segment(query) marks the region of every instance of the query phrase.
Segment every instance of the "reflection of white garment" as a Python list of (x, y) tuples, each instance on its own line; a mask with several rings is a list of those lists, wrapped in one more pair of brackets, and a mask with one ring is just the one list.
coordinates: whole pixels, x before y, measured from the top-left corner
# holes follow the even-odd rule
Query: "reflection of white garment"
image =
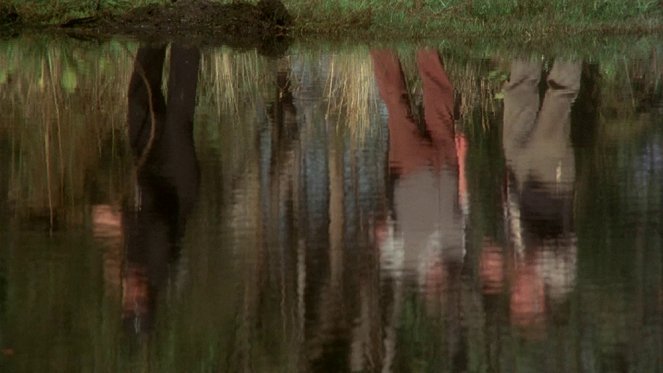
[(458, 193), (458, 184), (457, 175), (449, 170), (442, 170), (436, 173), (429, 169), (421, 169), (398, 180), (395, 185), (394, 197), (395, 213), (398, 230), (401, 234), (404, 248), (404, 270), (414, 269), (436, 257), (457, 262), (462, 261), (464, 255), (463, 238), (463, 217), (458, 207), (457, 199)]
[(536, 269), (538, 273), (543, 279), (551, 299), (558, 302), (563, 300), (573, 288), (575, 284), (577, 268), (577, 249), (575, 235), (569, 237), (546, 241), (541, 252), (537, 257), (537, 262)]

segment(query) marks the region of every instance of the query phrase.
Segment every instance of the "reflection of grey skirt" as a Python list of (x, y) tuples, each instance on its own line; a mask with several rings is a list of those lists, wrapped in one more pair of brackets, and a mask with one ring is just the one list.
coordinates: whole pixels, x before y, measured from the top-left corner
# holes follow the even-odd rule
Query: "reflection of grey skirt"
[(422, 169), (402, 178), (396, 182), (394, 193), (394, 204), (397, 229), (402, 237), (404, 248), (404, 266), (416, 268), (421, 261), (425, 262), (432, 256), (441, 256), (443, 260), (450, 261), (462, 262), (464, 255), (464, 230), (463, 217), (458, 202), (458, 179), (457, 174), (447, 169), (436, 172), (429, 169)]

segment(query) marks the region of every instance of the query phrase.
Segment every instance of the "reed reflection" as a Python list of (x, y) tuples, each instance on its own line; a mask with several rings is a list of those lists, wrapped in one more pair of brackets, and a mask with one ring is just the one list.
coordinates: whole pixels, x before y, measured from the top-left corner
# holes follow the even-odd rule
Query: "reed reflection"
[(163, 67), (167, 45), (150, 46), (145, 44), (138, 50), (130, 83), (128, 96), (129, 104), (128, 118), (130, 142), (136, 160), (137, 176), (137, 190), (134, 205), (126, 208), (123, 218), (126, 256), (122, 281), (122, 306), (124, 322), (136, 333), (148, 331), (152, 326), (156, 301), (159, 292), (174, 270), (180, 249), (179, 242), (184, 232), (187, 217), (197, 197), (200, 178), (193, 139), (193, 121), (200, 56), (199, 49), (173, 44), (170, 50), (170, 63), (167, 101), (161, 91)]
[[(511, 63), (511, 75), (504, 89), (504, 121), (502, 129), (502, 143), (507, 166), (506, 189), (504, 206), (508, 236), (508, 251), (504, 250), (491, 241), (485, 245), (481, 257), (481, 274), (486, 294), (503, 292), (505, 282), (510, 284), (510, 315), (512, 324), (526, 328), (541, 327), (545, 321), (549, 304), (562, 302), (575, 285), (577, 252), (573, 221), (575, 161), (570, 134), (571, 106), (577, 96), (580, 87), (581, 63), (570, 61), (556, 61), (547, 76), (547, 87), (542, 103), (539, 96), (539, 84), (542, 74), (542, 62), (516, 60)], [(507, 274), (503, 268), (510, 268)]]

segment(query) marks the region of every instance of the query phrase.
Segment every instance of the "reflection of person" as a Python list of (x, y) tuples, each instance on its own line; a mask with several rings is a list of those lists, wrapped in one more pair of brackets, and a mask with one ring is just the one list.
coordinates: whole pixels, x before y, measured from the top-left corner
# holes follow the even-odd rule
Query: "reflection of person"
[[(573, 192), (575, 177), (575, 162), (570, 140), (570, 116), (571, 106), (578, 93), (580, 82), (581, 64), (576, 62), (556, 61), (547, 77), (547, 89), (542, 103), (539, 97), (539, 83), (542, 73), (542, 66), (540, 62), (517, 60), (512, 63), (510, 78), (504, 89), (504, 119), (502, 141), (508, 172), (506, 213), (511, 242), (516, 253), (516, 261), (512, 275), (510, 308), (513, 322), (520, 325), (538, 324), (545, 316), (545, 303), (547, 298), (557, 301), (562, 300), (573, 285), (576, 259), (575, 238), (573, 234)], [(482, 255), (482, 273), (486, 290), (502, 289), (495, 277), (503, 263), (499, 250), (492, 246), (485, 249)]]
[[(503, 145), (507, 165), (518, 183), (518, 188), (522, 189), (525, 183), (542, 183), (547, 195), (561, 196), (571, 191), (575, 175), (575, 166), (572, 149), (570, 145), (570, 114), (571, 106), (578, 93), (580, 81), (581, 63), (556, 61), (547, 77), (548, 88), (541, 104), (539, 97), (539, 83), (542, 67), (540, 62), (531, 62), (518, 60), (513, 62), (511, 69), (511, 77), (505, 88), (504, 103)], [(550, 209), (549, 213), (557, 213)]]
[(390, 172), (396, 179), (393, 188), (393, 201), (398, 230), (404, 242), (404, 266), (423, 264), (442, 259), (440, 252), (448, 261), (461, 262), (464, 254), (463, 242), (462, 215), (459, 203), (459, 172), (457, 151), (465, 146), (456, 146), (453, 111), (454, 105), (454, 91), (437, 52), (433, 50), (422, 50), (417, 53), (417, 64), (423, 87), (425, 134), (419, 130), (412, 115), (404, 79), (399, 60), (392, 51), (377, 50), (371, 52), (378, 87), (388, 110), (389, 146), (389, 158)]
[(162, 70), (165, 56), (165, 46), (142, 46), (137, 54), (128, 94), (129, 102), (128, 122), (131, 145), (137, 160), (137, 176), (138, 188), (136, 205), (126, 213), (123, 220), (125, 229), (126, 261), (123, 277), (123, 318), (137, 332), (150, 327), (158, 289), (164, 284), (172, 264), (179, 254), (178, 242), (183, 234), (186, 218), (196, 199), (199, 180), (199, 173), (193, 139), (193, 120), (200, 55), (198, 49), (172, 45), (171, 50), (167, 103), (161, 91)]
[[(454, 90), (436, 50), (420, 50), (416, 55), (418, 71), (422, 82), (425, 132), (419, 129), (412, 114), (404, 77), (399, 60), (392, 51), (374, 50), (371, 54), (378, 88), (388, 111), (389, 149), (389, 163), (393, 194), (391, 198), (393, 225), (378, 221), (376, 232), (380, 253), (381, 266), (396, 273), (414, 274), (425, 289), (426, 303), (431, 311), (444, 307), (446, 316), (450, 360), (462, 364), (458, 356), (462, 355), (460, 339), (460, 294), (458, 284), (462, 262), (464, 257), (463, 176), (462, 164), (466, 147), (464, 138), (456, 135), (454, 125)], [(392, 329), (395, 325), (399, 307), (400, 280), (397, 275), (394, 279), (394, 305), (391, 320), (384, 343), (385, 355), (383, 362), (383, 370), (389, 370), (395, 349), (395, 334)]]

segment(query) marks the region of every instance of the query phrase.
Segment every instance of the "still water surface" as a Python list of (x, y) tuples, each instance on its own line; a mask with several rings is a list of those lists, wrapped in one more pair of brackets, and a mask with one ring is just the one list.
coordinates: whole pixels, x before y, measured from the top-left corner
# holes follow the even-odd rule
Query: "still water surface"
[(245, 371), (268, 372), (322, 371), (469, 372), (657, 372), (663, 367), (663, 52), (658, 44), (641, 42), (631, 54), (541, 56), (486, 52), (471, 56), (446, 48), (294, 47), (284, 57), (268, 58), (251, 51), (171, 45), (148, 45), (120, 39), (102, 43), (27, 36), (0, 44), (0, 369), (21, 372), (226, 372)]

